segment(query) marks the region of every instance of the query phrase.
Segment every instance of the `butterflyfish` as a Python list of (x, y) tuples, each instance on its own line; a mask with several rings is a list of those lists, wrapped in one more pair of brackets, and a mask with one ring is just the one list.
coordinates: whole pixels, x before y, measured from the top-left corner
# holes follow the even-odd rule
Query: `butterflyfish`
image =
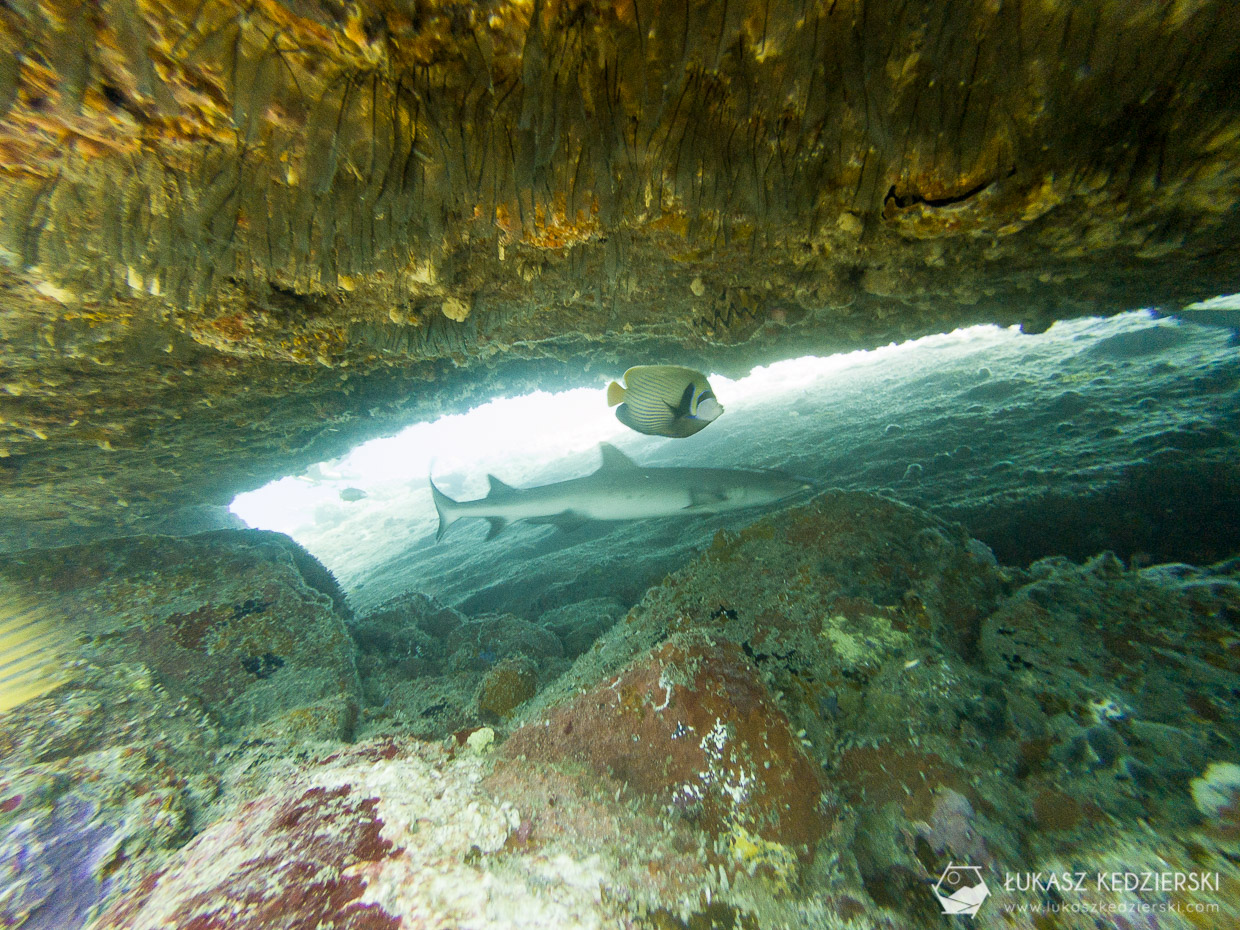
[(630, 367), (623, 376), (624, 386), (614, 380), (607, 388), (608, 406), (617, 406), (616, 415), (621, 423), (640, 433), (677, 438), (688, 437), (702, 430), (725, 410), (717, 400), (706, 376), (699, 371), (679, 366), (654, 365)]
[(67, 681), (65, 663), (70, 639), (54, 617), (19, 596), (0, 582), (0, 714), (4, 714), (20, 704), (49, 692)]

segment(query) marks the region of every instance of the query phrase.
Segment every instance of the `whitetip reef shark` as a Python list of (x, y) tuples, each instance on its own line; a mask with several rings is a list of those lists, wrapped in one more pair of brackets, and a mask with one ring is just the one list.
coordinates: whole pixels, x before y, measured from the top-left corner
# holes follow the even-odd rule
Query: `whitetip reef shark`
[(714, 514), (774, 503), (815, 486), (808, 481), (774, 471), (689, 467), (641, 467), (612, 445), (602, 443), (602, 465), (590, 475), (526, 489), (513, 488), (489, 474), (490, 491), (484, 499), (457, 502), (444, 494), (431, 481), (430, 485), (439, 520), (436, 541), (441, 540), (448, 526), (461, 519), (480, 518), (489, 521), (488, 541), (496, 536), (511, 522), (520, 521), (570, 528), (592, 521), (618, 521), (657, 517)]

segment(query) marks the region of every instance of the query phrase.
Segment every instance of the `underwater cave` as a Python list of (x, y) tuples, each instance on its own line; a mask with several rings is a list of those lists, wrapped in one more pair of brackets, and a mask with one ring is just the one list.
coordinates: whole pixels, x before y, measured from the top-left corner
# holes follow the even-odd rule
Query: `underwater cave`
[(1240, 12), (1230, 0), (933, 3), (922, 0), (199, 0), (14, 0), (0, 5), (0, 875), (0, 924), (26, 930), (328, 927), (939, 928), (968, 915), (981, 927), (1233, 928), (1240, 919), (1240, 201)]

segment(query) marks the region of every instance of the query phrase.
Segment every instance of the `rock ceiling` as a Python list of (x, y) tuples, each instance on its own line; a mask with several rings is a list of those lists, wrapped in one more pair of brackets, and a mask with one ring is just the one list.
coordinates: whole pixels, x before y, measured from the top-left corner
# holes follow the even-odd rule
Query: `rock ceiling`
[(732, 370), (794, 352), (859, 348), (987, 320), (1042, 328), (1056, 318), (1154, 305), (1169, 307), (1240, 288), (1240, 14), (1231, 0), (868, 2), (861, 0), (362, 0), (7, 0), (0, 20), (0, 548), (146, 528), (183, 507), (225, 503), (236, 493), (407, 423), (499, 392), (591, 382), (641, 360), (681, 360)]

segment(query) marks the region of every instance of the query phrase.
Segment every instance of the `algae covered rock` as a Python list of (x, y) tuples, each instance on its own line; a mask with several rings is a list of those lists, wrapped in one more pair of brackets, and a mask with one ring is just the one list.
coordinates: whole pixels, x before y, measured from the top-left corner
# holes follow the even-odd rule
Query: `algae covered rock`
[(175, 697), (155, 680), (147, 667), (135, 662), (107, 666), (87, 664), (75, 668), (70, 683), (0, 715), (0, 871), (5, 877), (0, 902), (0, 925), (45, 930), (79, 927), (108, 894), (131, 887), (160, 856), (184, 843), (207, 819), (220, 787), (215, 758), (221, 744), (218, 726), (197, 701)]
[[(1015, 891), (1003, 888), (1005, 876), (1031, 870), (1167, 860), (1180, 870), (1222, 875), (1222, 892), (1202, 891), (1201, 902), (1225, 917), (1240, 874), (1225, 856), (1233, 796), (1220, 780), (1239, 737), (1234, 709), (1236, 584), (1228, 569), (1136, 572), (1105, 555), (1082, 565), (1055, 559), (1027, 572), (1004, 568), (957, 527), (881, 497), (831, 491), (802, 506), (764, 517), (737, 534), (721, 532), (702, 555), (665, 579), (555, 682), (517, 714), (520, 725), (498, 753), (530, 762), (576, 761), (715, 840), (708, 853), (734, 881), (750, 871), (802, 907), (815, 889), (829, 888), (835, 915), (878, 926), (886, 915), (903, 927), (938, 927), (942, 909), (928, 890), (954, 861), (982, 869), (997, 902), (978, 925), (1041, 927)], [(1113, 896), (1127, 907), (1172, 908), (1175, 895), (1122, 892)], [(1200, 842), (1162, 832), (1154, 848), (1148, 824), (1193, 825), (1205, 814)], [(767, 903), (753, 912), (755, 926), (815, 926), (806, 913), (784, 922)], [(798, 789), (801, 762), (813, 791)], [(742, 901), (734, 887), (716, 900)]]
[(479, 711), (485, 717), (506, 718), (521, 704), (533, 697), (536, 692), (538, 680), (536, 665), (525, 656), (515, 656), (498, 662), (484, 677), (480, 685), (477, 700)]
[[(861, 811), (886, 817), (885, 804), (907, 801), (907, 813), (882, 821), (881, 832), (899, 853), (913, 885), (924, 871), (912, 852), (915, 820), (931, 818), (939, 792), (955, 791), (963, 804), (981, 803), (966, 770), (992, 760), (949, 739), (947, 727), (985, 728), (990, 720), (970, 707), (975, 677), (964, 658), (973, 654), (981, 621), (1000, 599), (1009, 577), (958, 529), (918, 510), (870, 495), (828, 491), (806, 505), (764, 517), (736, 535), (721, 531), (706, 552), (657, 586), (527, 710), (501, 754), (535, 760), (570, 759), (604, 773), (713, 837), (720, 864), (733, 873), (752, 871), (786, 883), (814, 868), (825, 837), (851, 832)], [(831, 878), (850, 894), (865, 898), (855, 872)], [(886, 859), (874, 872), (888, 874), (894, 862)], [(927, 689), (936, 691), (936, 705), (924, 700)], [(948, 682), (958, 682), (959, 694), (953, 698)]]
[(1046, 829), (1067, 830), (1103, 817), (1183, 822), (1193, 809), (1186, 787), (1213, 759), (1233, 757), (1240, 730), (1234, 697), (1240, 684), (1240, 656), (1231, 619), (1240, 607), (1240, 586), (1226, 565), (1209, 571), (1166, 565), (1140, 571), (1129, 570), (1108, 553), (1079, 565), (1060, 559), (1047, 559), (1032, 566), (1033, 577), (984, 622), (980, 651), (987, 669), (1027, 695), (1029, 710), (1020, 719), (1017, 753), (1024, 761), (1020, 771), (1034, 797), (1035, 820)]
[(131, 537), (51, 550), (30, 550), (7, 557), (0, 565), (0, 577), (8, 585), (37, 598), (48, 615), (62, 618), (66, 630), (79, 641), (79, 657), (96, 665), (130, 664), (148, 669), (151, 678), (174, 697), (194, 701), (235, 734), (314, 704), (320, 710), (294, 727), (301, 737), (342, 738), (350, 734), (360, 695), (342, 595), (327, 572), (293, 542), (279, 534), (248, 530), (215, 532), (187, 538)]
[(630, 927), (655, 910), (692, 913), (704, 888), (718, 888), (717, 875), (698, 857), (692, 834), (633, 809), (596, 780), (555, 766), (495, 765), (492, 757), (407, 739), (379, 739), (299, 760), (246, 760), (248, 787), (229, 814), (201, 833), (129, 895), (116, 899), (91, 930), (152, 930), (166, 926), (263, 930), (273, 927), (335, 927), (344, 930), (396, 930), (401, 927)]
[(570, 658), (575, 658), (589, 649), (602, 633), (606, 632), (626, 611), (622, 602), (612, 597), (597, 597), (563, 606), (544, 612), (541, 617), (541, 624), (556, 634), (563, 643), (565, 655)]
[[(545, 704), (597, 683), (673, 633), (694, 631), (739, 648), (798, 729), (805, 728), (813, 744), (824, 747), (842, 734), (840, 724), (865, 711), (879, 728), (917, 704), (908, 682), (967, 672), (966, 661), (974, 652), (983, 620), (1010, 584), (1009, 575), (982, 554), (961, 529), (914, 508), (870, 494), (830, 491), (801, 506), (764, 517), (738, 533), (718, 532), (703, 554), (656, 586), (541, 698)], [(930, 736), (942, 730), (940, 717), (919, 712), (899, 725)]]
[[(162, 651), (143, 661), (120, 623), (111, 638), (85, 601), (139, 588), (135, 541), (119, 542), (110, 557), (126, 570), (54, 587), (32, 559), (6, 566), (6, 578), (51, 589), (61, 610), (82, 610), (84, 662), (75, 681), (26, 705), (2, 736), (20, 763), (0, 769), (0, 860), (13, 878), (6, 919), (96, 919), (93, 930), (174, 926), (394, 928), (408, 926), (480, 926), (890, 928), (933, 930), (944, 918), (931, 889), (953, 863), (976, 868), (991, 890), (977, 926), (1029, 930), (1050, 925), (1006, 875), (1087, 870), (1084, 904), (1157, 909), (1159, 929), (1236, 924), (1235, 865), (1237, 647), (1232, 621), (1240, 609), (1234, 565), (1131, 570), (1105, 554), (1081, 566), (1059, 558), (1024, 571), (1002, 568), (956, 526), (878, 496), (834, 491), (726, 533), (616, 621), (617, 604), (587, 601), (533, 621), (498, 612), (471, 617), (422, 596), (408, 596), (352, 621), (368, 703), (364, 726), (406, 731), (342, 748), (305, 746), (330, 694), (306, 690), (304, 704), (275, 706), (250, 726), (221, 731), (204, 698), (176, 692)], [(175, 543), (215, 546), (210, 559), (244, 581), (244, 557), (264, 552), (282, 584), (345, 624), (329, 593), (307, 583), (286, 544), (262, 535), (214, 536)], [(1185, 922), (1180, 892), (1103, 887), (1093, 874), (1167, 868), (1212, 877), (1194, 896), (1205, 922)], [(565, 673), (564, 641), (578, 617), (609, 629)], [(204, 662), (237, 657), (229, 624), (200, 632)], [(140, 598), (149, 631), (159, 616), (177, 630), (187, 605), (161, 613)], [(283, 738), (216, 751), (228, 733), (262, 737), (278, 730)], [(258, 656), (256, 683), (287, 670)], [(193, 581), (169, 557), (170, 574), (188, 593)], [(420, 727), (440, 738), (426, 743), (409, 734)], [(266, 574), (258, 599), (279, 587)]]
[(64, 639), (70, 666), (65, 684), (0, 716), (0, 867), (6, 876), (0, 911), (3, 925), (54, 930), (80, 926), (109, 893), (127, 894), (157, 861), (209, 823), (220, 786), (219, 752), (230, 741), (246, 736), (288, 742), (346, 737), (351, 732), (359, 697), (343, 603), (328, 574), (288, 539), (272, 533), (225, 531), (192, 538), (138, 537), (46, 551), (28, 550), (0, 562), (0, 584), (35, 602)]
[(823, 787), (817, 767), (805, 756), (799, 740), (743, 652), (731, 644), (715, 644), (703, 636), (678, 635), (635, 660), (617, 675), (515, 731), (502, 750), (506, 757), (579, 761), (648, 797), (657, 806), (678, 812), (716, 838), (741, 838), (756, 850), (755, 836), (778, 845), (790, 862), (799, 855), (808, 857), (831, 820), (820, 804)]
[(545, 626), (508, 613), (489, 613), (472, 617), (422, 594), (405, 594), (360, 614), (349, 626), (358, 647), (358, 666), (366, 702), (362, 717), (362, 734), (398, 733), (433, 739), (477, 723), (507, 717), (517, 706), (534, 695), (538, 683), (555, 679), (567, 666), (561, 637)]

